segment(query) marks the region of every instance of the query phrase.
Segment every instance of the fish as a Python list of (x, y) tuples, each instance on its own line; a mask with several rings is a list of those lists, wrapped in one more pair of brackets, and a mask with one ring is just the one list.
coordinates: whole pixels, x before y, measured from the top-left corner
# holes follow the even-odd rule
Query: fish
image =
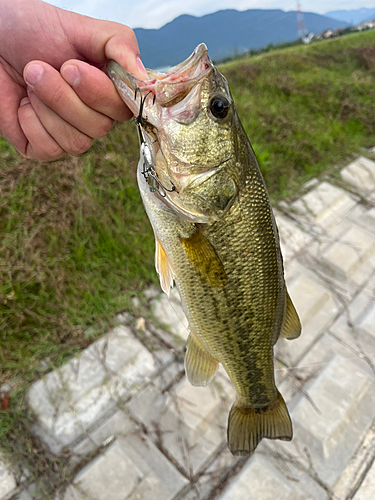
[(134, 114), (140, 141), (140, 160), (137, 170), (137, 179), (142, 199), (155, 236), (155, 264), (162, 290), (168, 294), (173, 285), (177, 286), (189, 324), (189, 332), (185, 357), (185, 370), (188, 379), (193, 386), (205, 386), (211, 382), (220, 362), (236, 389), (236, 399), (229, 413), (227, 431), (228, 446), (233, 455), (251, 455), (263, 438), (291, 441), (293, 433), (292, 424), (286, 404), (275, 383), (273, 347), (279, 338), (296, 339), (301, 333), (300, 320), (286, 288), (278, 231), (267, 191), (255, 155), (237, 114), (227, 81), (210, 60), (206, 44), (200, 44), (189, 58), (163, 73), (147, 69), (148, 80), (140, 80), (111, 60), (107, 65), (107, 72), (122, 99)]

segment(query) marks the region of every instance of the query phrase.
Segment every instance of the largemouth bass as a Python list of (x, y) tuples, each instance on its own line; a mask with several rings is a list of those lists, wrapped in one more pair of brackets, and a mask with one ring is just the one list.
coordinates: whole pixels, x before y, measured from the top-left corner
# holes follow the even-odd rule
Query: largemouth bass
[(212, 380), (219, 362), (223, 365), (237, 392), (237, 398), (230, 412), (228, 422), (228, 445), (234, 455), (247, 455), (252, 453), (262, 438), (290, 440), (292, 436), (292, 423), (285, 403), (275, 384), (273, 346), (280, 337), (294, 339), (300, 335), (301, 325), (286, 288), (278, 233), (266, 188), (253, 151), (237, 115), (226, 79), (222, 76), (209, 59), (206, 46), (201, 43), (187, 60), (163, 74), (148, 70), (149, 81), (140, 81), (111, 60), (106, 69), (124, 101), (135, 115), (141, 144), (141, 156), (137, 176), (142, 199), (154, 231), (156, 243), (156, 269), (160, 276), (161, 287), (167, 294), (175, 281), (190, 325), (184, 365), (188, 379), (195, 386), (205, 386)]

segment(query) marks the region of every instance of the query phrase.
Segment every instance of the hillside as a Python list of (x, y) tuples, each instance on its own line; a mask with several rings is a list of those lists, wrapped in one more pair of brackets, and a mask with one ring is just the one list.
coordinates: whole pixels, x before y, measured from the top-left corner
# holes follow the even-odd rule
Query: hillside
[[(95, 142), (88, 154), (47, 164), (22, 159), (3, 138), (0, 142), (0, 384), (11, 381), (13, 387), (8, 410), (1, 412), (0, 449), (16, 425), (18, 414), (23, 408), (23, 394), (29, 383), (89, 344), (108, 328), (116, 312), (132, 309), (131, 298), (157, 280), (154, 264), (154, 241), (152, 231), (142, 206), (135, 179), (139, 148), (134, 123), (127, 123), (116, 126), (108, 136)], [(308, 45), (273, 51), (259, 56), (242, 58), (219, 67), (229, 81), (238, 112), (259, 160), (273, 202), (296, 192), (303, 183), (358, 154), (363, 147), (375, 146), (375, 30)]]
[[(154, 68), (177, 64), (189, 56), (195, 46), (204, 41), (209, 48), (211, 58), (216, 61), (221, 60), (236, 53), (241, 53), (251, 49), (263, 48), (270, 44), (279, 44), (297, 39), (296, 11), (285, 12), (281, 10), (249, 10), (240, 12), (236, 10), (223, 10), (200, 17), (185, 15), (180, 16), (158, 30), (135, 29), (143, 60), (146, 66)], [(329, 28), (334, 29), (347, 26), (346, 22), (334, 20), (314, 13), (304, 13), (307, 30), (314, 33), (319, 33)]]
[(364, 33), (354, 34), (309, 45), (274, 51), (263, 55), (231, 62), (220, 67), (229, 82), (241, 119), (261, 163), (264, 176), (271, 194), (284, 195), (301, 183), (302, 178), (317, 174), (363, 145), (375, 143), (375, 29)]

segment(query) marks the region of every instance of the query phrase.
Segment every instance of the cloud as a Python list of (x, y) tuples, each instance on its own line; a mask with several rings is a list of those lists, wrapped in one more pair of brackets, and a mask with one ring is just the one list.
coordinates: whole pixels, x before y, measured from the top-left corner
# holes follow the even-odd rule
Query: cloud
[[(200, 16), (223, 9), (234, 8), (238, 10), (257, 9), (269, 9), (296, 10), (296, 0), (238, 0), (234, 2), (230, 0), (188, 0), (184, 2), (180, 0), (48, 0), (48, 3), (89, 16), (119, 22), (127, 25), (134, 29), (140, 27), (152, 29), (160, 27), (182, 14), (188, 14)], [(304, 11), (323, 13), (331, 10), (356, 9), (364, 6), (369, 7), (375, 7), (375, 1), (367, 0), (300, 0)]]

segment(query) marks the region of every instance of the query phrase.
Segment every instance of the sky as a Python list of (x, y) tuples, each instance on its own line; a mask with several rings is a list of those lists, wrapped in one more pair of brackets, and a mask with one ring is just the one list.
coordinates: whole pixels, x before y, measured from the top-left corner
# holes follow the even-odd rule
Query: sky
[[(287, 11), (296, 10), (297, 0), (165, 0), (48, 0), (48, 3), (82, 14), (97, 18), (115, 21), (128, 25), (133, 29), (141, 27), (151, 29), (157, 29), (182, 14), (188, 14), (199, 16), (229, 8), (234, 8), (238, 10), (257, 9), (281, 9)], [(322, 14), (328, 11), (345, 9), (349, 10), (358, 9), (362, 7), (375, 8), (375, 0), (301, 0), (302, 10)]]

